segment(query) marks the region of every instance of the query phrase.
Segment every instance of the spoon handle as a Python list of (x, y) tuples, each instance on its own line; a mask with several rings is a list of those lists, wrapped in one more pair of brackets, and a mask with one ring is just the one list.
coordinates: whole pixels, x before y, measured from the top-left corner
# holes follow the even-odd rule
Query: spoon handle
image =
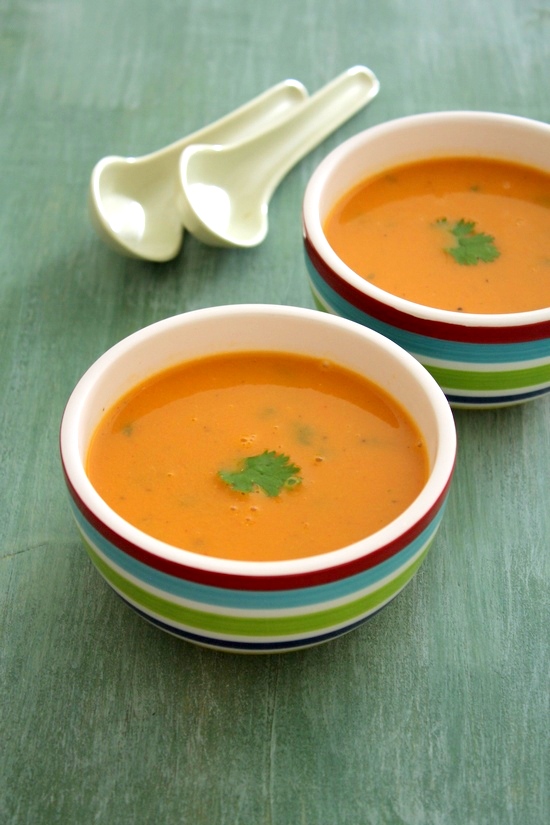
[(355, 66), (333, 80), (288, 114), (284, 119), (258, 136), (246, 139), (239, 145), (243, 148), (248, 141), (254, 142), (254, 162), (257, 173), (256, 186), (261, 182), (268, 200), (275, 188), (293, 166), (341, 125), (373, 99), (378, 93), (380, 85), (378, 79), (369, 68), (361, 66)]
[(143, 161), (149, 161), (161, 156), (177, 161), (184, 148), (193, 144), (217, 144), (228, 145), (251, 138), (285, 118), (308, 98), (308, 91), (302, 83), (293, 79), (287, 79), (275, 85), (241, 106), (212, 123), (188, 135), (161, 149), (140, 158)]
[(345, 72), (260, 134), (229, 146), (196, 144), (185, 148), (179, 162), (181, 190), (179, 194), (178, 205), (181, 221), (199, 240), (214, 246), (237, 247), (257, 246), (264, 238), (268, 229), (268, 203), (276, 186), (293, 166), (332, 132), (375, 97), (379, 90), (379, 81), (370, 69), (357, 65)]

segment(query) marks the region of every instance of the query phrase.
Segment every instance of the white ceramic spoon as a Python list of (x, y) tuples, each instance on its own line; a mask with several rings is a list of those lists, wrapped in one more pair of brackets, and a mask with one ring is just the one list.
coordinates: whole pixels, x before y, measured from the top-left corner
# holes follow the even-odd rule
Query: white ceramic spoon
[(180, 161), (181, 193), (178, 202), (182, 222), (189, 231), (206, 244), (229, 247), (252, 247), (260, 244), (268, 232), (268, 203), (277, 185), (294, 165), (333, 131), (375, 97), (379, 89), (379, 81), (367, 67), (356, 66), (334, 80), (303, 103), (278, 124), (256, 136), (228, 147), (191, 145), (183, 151)]
[(91, 220), (100, 238), (118, 252), (127, 256), (160, 262), (174, 258), (180, 250), (184, 234), (176, 204), (179, 187), (179, 160), (182, 150), (192, 142), (226, 144), (255, 134), (277, 122), (307, 98), (307, 89), (296, 80), (285, 80), (214, 123), (158, 151), (139, 158), (107, 157), (99, 161), (93, 169), (89, 190), (89, 201)]

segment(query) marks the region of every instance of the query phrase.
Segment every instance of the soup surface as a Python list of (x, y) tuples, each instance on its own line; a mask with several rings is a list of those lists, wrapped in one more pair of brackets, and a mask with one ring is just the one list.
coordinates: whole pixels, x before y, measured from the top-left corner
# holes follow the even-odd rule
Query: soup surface
[(358, 540), (388, 524), (414, 500), (428, 479), (428, 457), (417, 427), (389, 395), (360, 376), (327, 361), (290, 354), (247, 352), (215, 356), (188, 362), (154, 376), (125, 395), (100, 421), (88, 451), (87, 470), (95, 489), (114, 510), (139, 529), (172, 545), (209, 556), (262, 561), (303, 557), (334, 550)]
[(443, 158), (409, 164), (393, 168), (356, 186), (337, 202), (327, 217), (324, 228), (328, 241), (338, 255), (351, 269), (383, 290), (417, 303), (449, 310), (477, 313), (509, 313), (543, 308), (550, 305), (550, 175), (529, 167), (488, 159), (464, 158)]

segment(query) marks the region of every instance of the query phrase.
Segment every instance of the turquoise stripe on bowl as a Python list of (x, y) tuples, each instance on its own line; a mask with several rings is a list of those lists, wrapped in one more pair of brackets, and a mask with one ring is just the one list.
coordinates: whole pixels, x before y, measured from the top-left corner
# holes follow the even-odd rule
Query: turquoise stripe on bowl
[(289, 609), (319, 604), (352, 596), (393, 574), (406, 565), (432, 541), (441, 521), (445, 508), (445, 503), (427, 528), (402, 550), (376, 566), (356, 575), (328, 584), (298, 589), (260, 592), (218, 588), (179, 579), (145, 565), (122, 551), (107, 540), (86, 520), (71, 498), (71, 508), (78, 527), (85, 540), (102, 556), (105, 562), (116, 566), (118, 570), (131, 576), (144, 588), (152, 588), (165, 594), (196, 603), (243, 610), (266, 610)]
[(328, 309), (336, 314), (365, 325), (391, 339), (418, 358), (427, 357), (443, 361), (477, 364), (497, 364), (502, 365), (550, 358), (550, 339), (541, 339), (533, 341), (510, 344), (475, 344), (432, 338), (397, 328), (363, 312), (340, 296), (321, 277), (306, 255), (306, 262), (313, 293)]
[(127, 601), (153, 618), (189, 632), (200, 633), (213, 639), (271, 641), (287, 638), (313, 638), (328, 631), (341, 629), (343, 633), (349, 625), (379, 609), (397, 595), (412, 578), (422, 563), (429, 549), (431, 541), (408, 566), (398, 571), (396, 576), (368, 593), (355, 594), (353, 598), (346, 602), (317, 605), (309, 611), (271, 615), (264, 612), (260, 615), (209, 611), (185, 604), (173, 602), (156, 593), (148, 591), (123, 576), (107, 564), (88, 545), (88, 551), (98, 571), (117, 593)]

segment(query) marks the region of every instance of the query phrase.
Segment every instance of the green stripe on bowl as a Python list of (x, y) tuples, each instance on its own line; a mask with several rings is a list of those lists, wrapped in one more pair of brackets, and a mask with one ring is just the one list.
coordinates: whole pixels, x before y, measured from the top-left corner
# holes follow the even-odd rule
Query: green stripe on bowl
[(250, 617), (211, 613), (176, 604), (149, 592), (127, 580), (105, 562), (84, 539), (87, 551), (92, 561), (104, 578), (117, 590), (141, 608), (166, 620), (207, 632), (235, 636), (278, 637), (300, 633), (322, 630), (343, 624), (375, 609), (402, 589), (420, 566), (431, 544), (429, 543), (415, 562), (381, 588), (354, 601), (314, 613), (283, 616)]
[(457, 370), (423, 364), (438, 384), (446, 389), (469, 390), (489, 390), (493, 391), (508, 390), (541, 385), (550, 381), (550, 363), (535, 367), (506, 371), (489, 371)]
[(328, 312), (328, 306), (324, 303), (321, 300), (315, 291), (312, 290), (312, 295), (315, 305), (317, 309), (326, 312)]

